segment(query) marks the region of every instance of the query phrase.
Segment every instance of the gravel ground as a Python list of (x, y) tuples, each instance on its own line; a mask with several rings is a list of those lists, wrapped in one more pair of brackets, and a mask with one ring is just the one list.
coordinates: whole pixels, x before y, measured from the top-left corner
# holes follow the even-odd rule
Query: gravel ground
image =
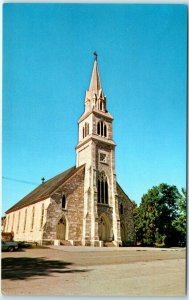
[(22, 252), (16, 252), (12, 253), (4, 252), (2, 255), (2, 293), (5, 295), (43, 295), (48, 296), (60, 295), (69, 296), (73, 295), (82, 296), (185, 296), (186, 260), (186, 250), (182, 248), (178, 248), (164, 249), (135, 247), (127, 248), (106, 248), (53, 246), (54, 247), (43, 249), (27, 249)]

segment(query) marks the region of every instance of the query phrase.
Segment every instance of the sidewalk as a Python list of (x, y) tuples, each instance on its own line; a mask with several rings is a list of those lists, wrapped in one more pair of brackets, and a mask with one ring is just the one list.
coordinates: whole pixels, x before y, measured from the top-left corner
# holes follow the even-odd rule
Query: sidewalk
[(178, 251), (186, 249), (187, 248), (172, 247), (174, 248), (163, 248), (145, 247), (101, 247), (83, 246), (67, 246), (61, 245), (63, 246), (49, 246), (49, 248), (63, 251), (68, 252), (95, 252), (118, 251)]

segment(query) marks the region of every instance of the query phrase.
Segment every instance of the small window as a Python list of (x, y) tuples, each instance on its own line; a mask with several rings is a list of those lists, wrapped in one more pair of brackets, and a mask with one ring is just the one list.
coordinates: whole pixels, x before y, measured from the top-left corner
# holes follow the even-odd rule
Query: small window
[(83, 139), (85, 136), (85, 128), (83, 126)]
[(104, 127), (104, 136), (107, 137), (107, 128), (105, 124)]
[(23, 231), (25, 232), (26, 227), (27, 215), (27, 210), (26, 208), (25, 213), (24, 226)]
[(41, 229), (43, 227), (44, 213), (44, 204), (43, 202), (41, 209), (41, 221), (40, 224), (41, 222), (40, 227)]
[(100, 152), (99, 155), (99, 161), (103, 163), (106, 163), (107, 162), (107, 158), (106, 153)]
[(15, 214), (13, 214), (12, 224), (11, 231), (13, 231), (14, 225)]
[(62, 209), (65, 209), (66, 207), (66, 199), (65, 195), (63, 195), (62, 200)]
[(100, 110), (102, 110), (102, 101), (100, 99)]
[(120, 214), (123, 214), (124, 212), (123, 206), (121, 202), (120, 209)]
[(97, 127), (97, 134), (100, 135), (100, 122), (98, 122)]
[(83, 128), (83, 138), (85, 138), (89, 133), (89, 123), (85, 123), (84, 127)]
[(31, 226), (31, 230), (33, 230), (34, 224), (35, 211), (35, 207), (33, 207), (32, 211), (32, 215)]
[(8, 232), (9, 225), (10, 215), (8, 215), (7, 222), (7, 226), (6, 231)]
[(19, 232), (19, 228), (20, 220), (20, 210), (19, 212), (18, 217), (17, 230), (17, 234)]

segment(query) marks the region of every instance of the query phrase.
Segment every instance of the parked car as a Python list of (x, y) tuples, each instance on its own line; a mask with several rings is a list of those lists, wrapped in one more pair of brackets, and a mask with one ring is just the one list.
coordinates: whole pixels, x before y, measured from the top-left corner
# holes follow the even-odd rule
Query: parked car
[(32, 244), (26, 242), (20, 241), (16, 242), (18, 243), (18, 247), (19, 249), (26, 248), (32, 248)]
[(18, 243), (14, 242), (8, 242), (2, 241), (1, 244), (1, 250), (4, 251), (8, 251), (12, 252), (17, 250), (18, 248)]

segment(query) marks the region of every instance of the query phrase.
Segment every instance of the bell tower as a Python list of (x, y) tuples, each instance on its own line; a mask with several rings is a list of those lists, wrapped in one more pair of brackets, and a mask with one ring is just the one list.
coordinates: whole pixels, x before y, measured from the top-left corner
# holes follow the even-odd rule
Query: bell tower
[(101, 84), (97, 60), (97, 55), (95, 51), (94, 56), (94, 63), (89, 88), (86, 92), (85, 97), (85, 111), (78, 121), (79, 131), (79, 140), (76, 149), (76, 167), (85, 164), (84, 204), (83, 227), (83, 238), (82, 243), (85, 245), (102, 245), (106, 242), (111, 242), (118, 246), (121, 242), (120, 235), (120, 222), (118, 208), (118, 204), (116, 184), (115, 163), (115, 145), (112, 134), (112, 126), (113, 118), (107, 110), (106, 96), (104, 94)]

